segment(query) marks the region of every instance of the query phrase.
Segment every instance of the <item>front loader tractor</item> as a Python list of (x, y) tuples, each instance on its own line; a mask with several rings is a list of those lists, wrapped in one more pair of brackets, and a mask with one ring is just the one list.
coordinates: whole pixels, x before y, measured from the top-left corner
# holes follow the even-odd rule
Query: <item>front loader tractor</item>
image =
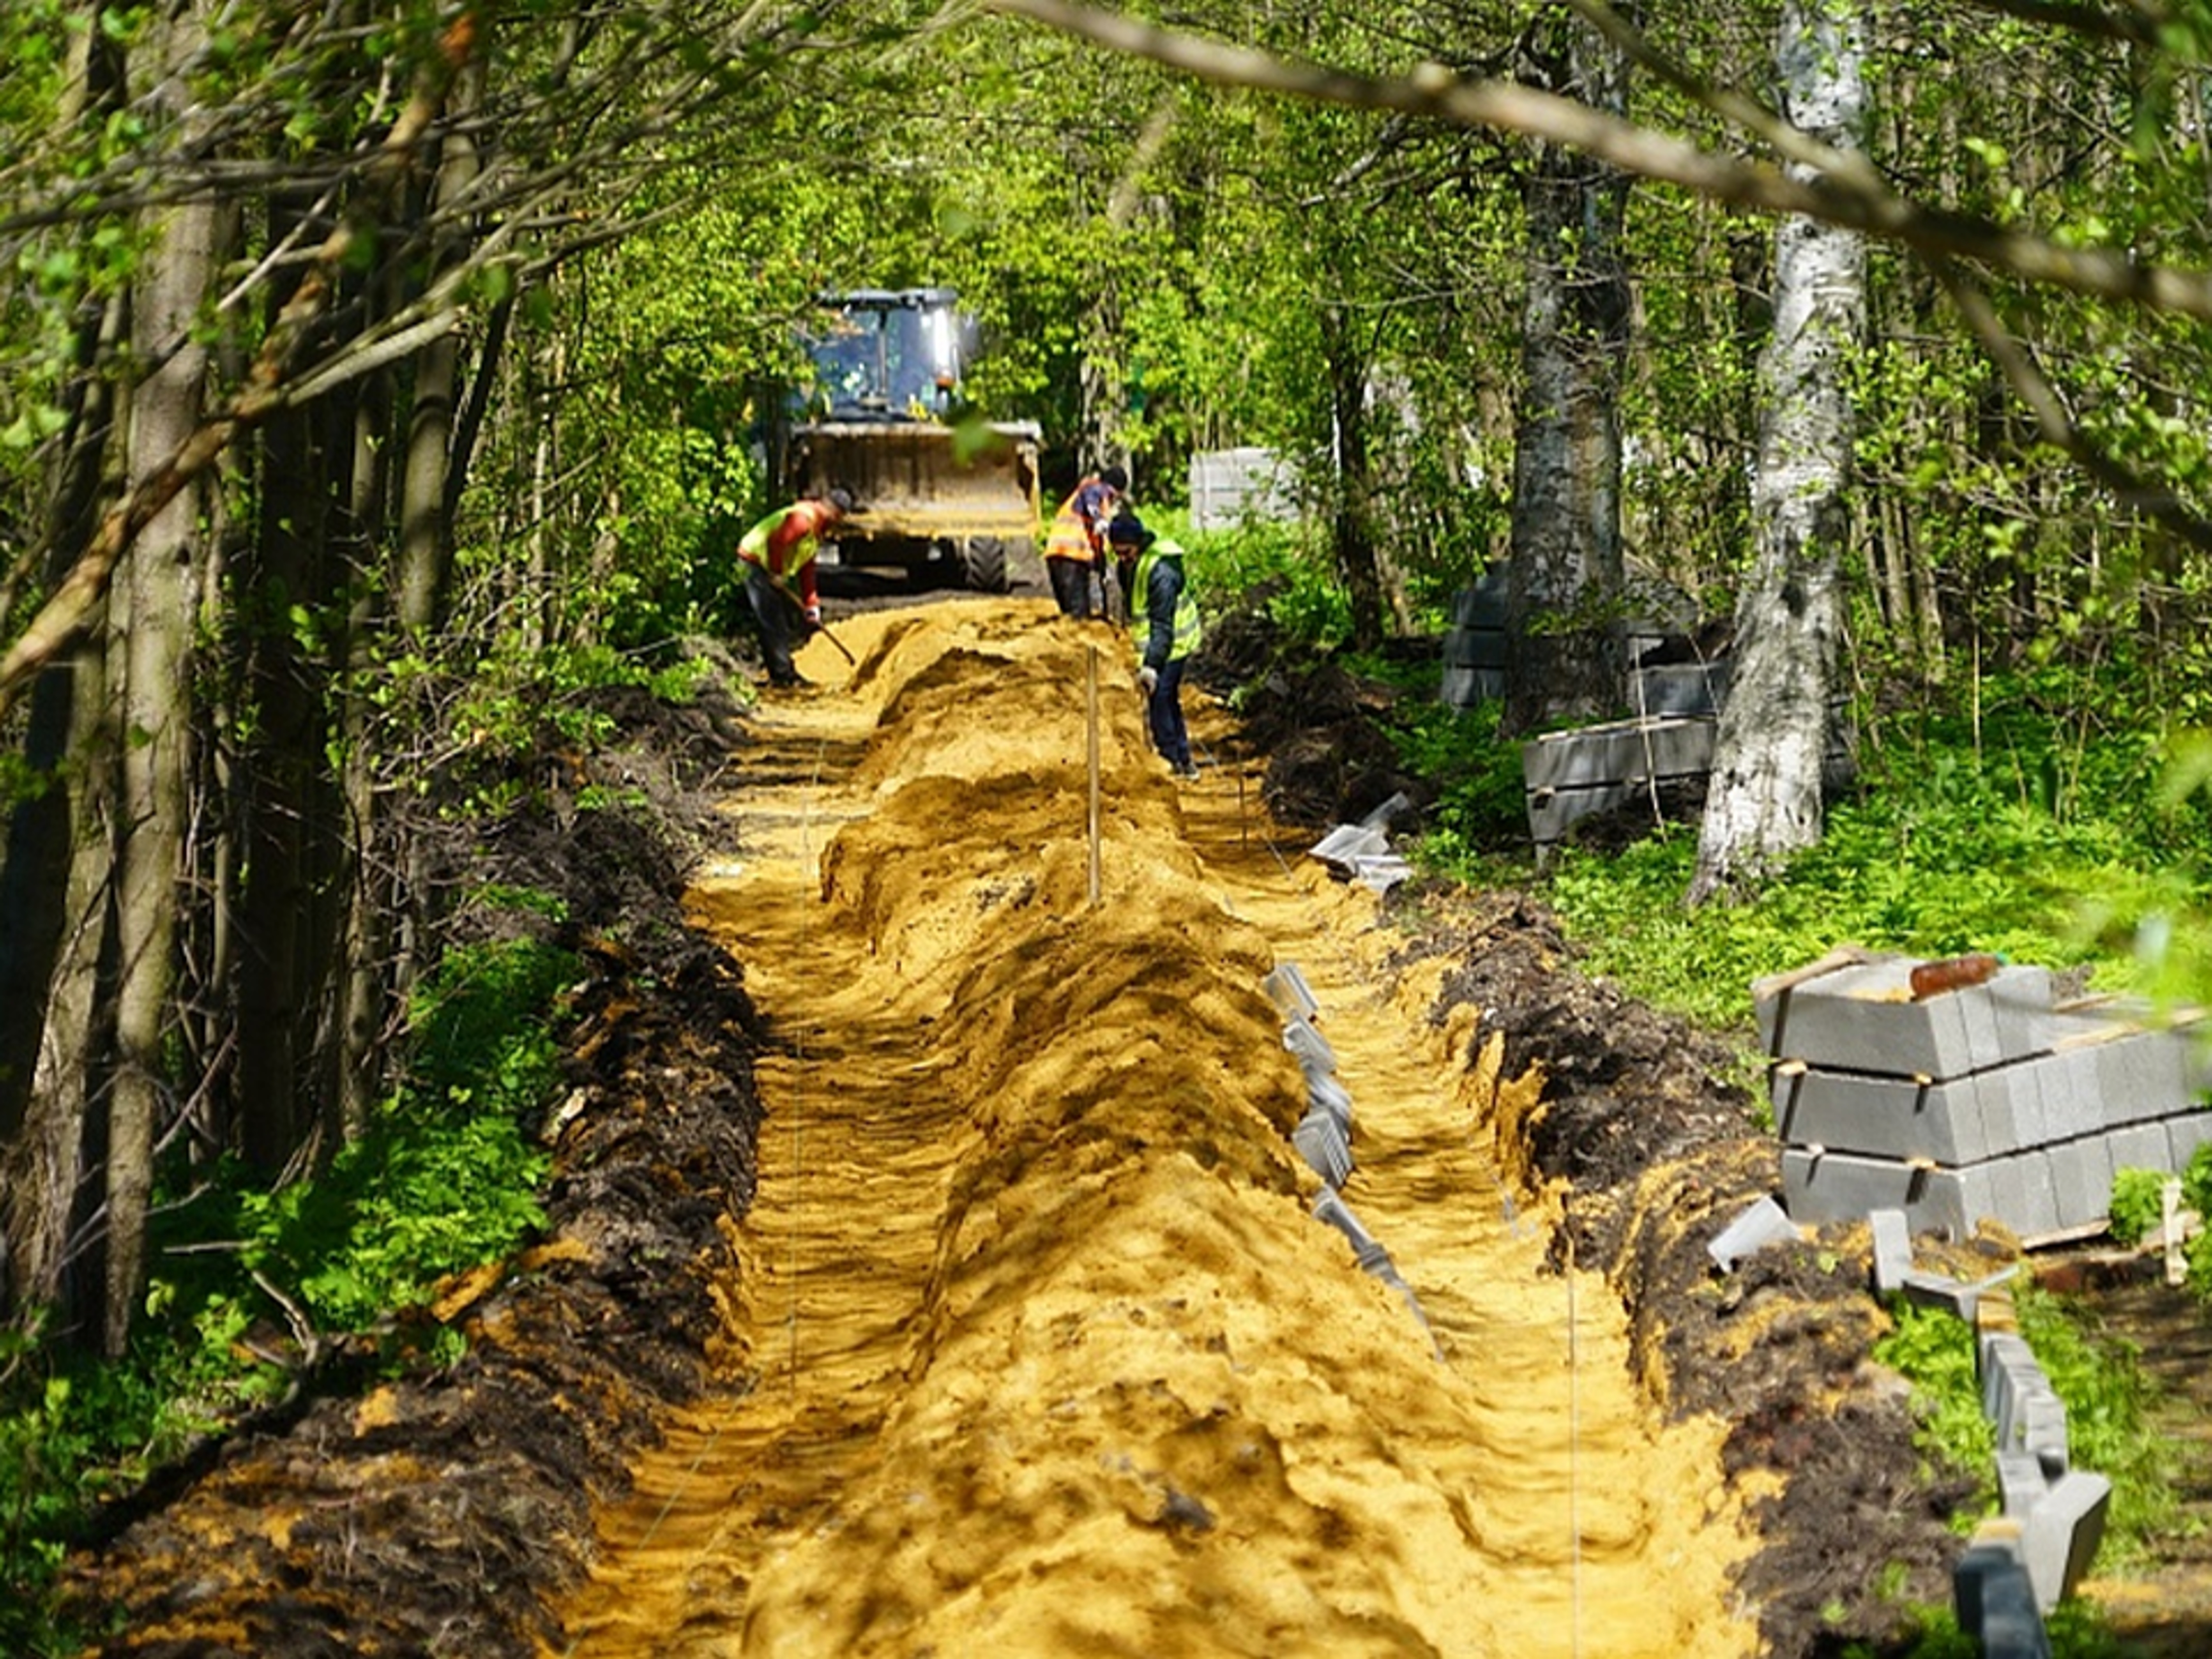
[(843, 487), (856, 506), (837, 532), (835, 557), (841, 566), (937, 568), (973, 591), (1005, 592), (1011, 562), (1034, 552), (1040, 517), (1038, 460), (1041, 430), (1034, 422), (986, 422), (963, 411), (959, 386), (975, 332), (951, 289), (856, 290), (822, 296), (819, 322), (802, 336), (810, 375), (788, 400), (790, 419), (777, 468), (787, 498)]

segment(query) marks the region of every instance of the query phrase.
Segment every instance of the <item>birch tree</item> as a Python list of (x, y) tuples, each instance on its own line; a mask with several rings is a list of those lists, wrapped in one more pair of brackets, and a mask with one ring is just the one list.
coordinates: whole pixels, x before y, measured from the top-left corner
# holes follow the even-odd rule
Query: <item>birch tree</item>
[[(1817, 842), (1823, 826), (1821, 788), (1844, 618), (1842, 582), (1850, 523), (1846, 493), (1854, 430), (1845, 369), (1864, 332), (1867, 313), (1864, 240), (1856, 230), (1792, 214), (1776, 225), (1773, 329), (1760, 362), (1759, 434), (1751, 489), (1754, 564), (1738, 600), (1731, 687), (1721, 717), (1690, 902), (1699, 903), (1765, 877), (1790, 854)], [(1788, 119), (1838, 153), (1857, 153), (1866, 118), (1865, 22), (1856, 0), (1786, 0), (1777, 35), (1777, 64)], [(1793, 163), (1792, 175), (1813, 183), (1816, 169)]]

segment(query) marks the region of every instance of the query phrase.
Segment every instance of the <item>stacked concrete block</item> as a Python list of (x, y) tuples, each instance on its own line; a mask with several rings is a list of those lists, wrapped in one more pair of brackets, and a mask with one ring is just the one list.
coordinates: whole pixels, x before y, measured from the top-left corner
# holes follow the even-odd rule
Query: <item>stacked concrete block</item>
[(1505, 696), (1508, 655), (1507, 618), (1508, 598), (1505, 573), (1499, 568), (1455, 595), (1452, 628), (1447, 632), (1442, 648), (1443, 672), (1438, 699), (1449, 707), (1465, 708)]
[(1711, 768), (1716, 726), (1711, 717), (1658, 717), (1602, 724), (1541, 736), (1522, 745), (1522, 769), (1531, 836), (1540, 850), (1552, 847), (1578, 819), (1619, 807), (1652, 787), (1705, 776)]
[(2026, 1563), (2025, 1542), (2019, 1524), (2007, 1520), (1984, 1522), (1954, 1569), (1954, 1607), (1962, 1632), (1977, 1640), (1984, 1659), (2051, 1659), (2051, 1650)]
[(2028, 1240), (2091, 1230), (2106, 1220), (2114, 1172), (2130, 1167), (2179, 1170), (2212, 1133), (2212, 1116), (2198, 1103), (2212, 1079), (2195, 1026), (2148, 1024), (2143, 1010), (2112, 1001), (2061, 1002), (2048, 969), (2005, 965), (1983, 981), (1915, 999), (1910, 985), (1918, 959), (1851, 951), (1753, 986), (1754, 1006), (1771, 1065), (1771, 1100), (1783, 1153), (1785, 1205), (1795, 1219), (1812, 1223), (1860, 1218), (1880, 1208), (1903, 1210), (1912, 1229), (1967, 1237), (1986, 1217)]

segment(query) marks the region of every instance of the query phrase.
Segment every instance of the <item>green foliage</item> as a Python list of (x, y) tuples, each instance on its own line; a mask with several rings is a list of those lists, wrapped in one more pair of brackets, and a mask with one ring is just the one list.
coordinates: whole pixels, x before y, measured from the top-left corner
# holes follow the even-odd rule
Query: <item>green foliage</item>
[[(550, 1160), (528, 1133), (557, 1085), (554, 1030), (560, 991), (579, 970), (568, 954), (525, 939), (450, 950), (413, 1000), (410, 1022), (415, 1056), (407, 1082), (364, 1136), (342, 1148), (325, 1172), (272, 1191), (259, 1189), (234, 1165), (191, 1173), (191, 1198), (163, 1206), (155, 1243), (160, 1268), (147, 1294), (147, 1318), (125, 1364), (64, 1358), (17, 1334), (0, 1337), (0, 1650), (27, 1654), (74, 1652), (86, 1638), (54, 1624), (53, 1580), (67, 1542), (94, 1503), (137, 1485), (153, 1468), (249, 1407), (274, 1399), (290, 1381), (274, 1353), (290, 1312), (272, 1297), (271, 1286), (326, 1337), (380, 1328), (392, 1311), (422, 1306), (440, 1279), (510, 1253), (545, 1222), (535, 1194)], [(448, 1364), (462, 1352), (458, 1332), (431, 1331), (426, 1349), (391, 1348), (393, 1364)], [(548, 896), (487, 893), (543, 912)]]
[(2164, 1170), (2129, 1168), (2116, 1170), (2109, 1206), (2109, 1232), (2117, 1243), (2131, 1247), (2148, 1237), (2163, 1221), (2163, 1191), (2170, 1176)]
[(1294, 523), (1255, 522), (1203, 532), (1189, 531), (1186, 514), (1147, 509), (1146, 523), (1188, 548), (1190, 579), (1203, 610), (1212, 615), (1264, 596), (1269, 617), (1280, 629), (1303, 645), (1326, 651), (1340, 643), (1350, 634), (1348, 604), (1310, 527)]
[[(1832, 805), (1823, 841), (1747, 903), (1689, 911), (1680, 903), (1695, 866), (1695, 825), (1668, 825), (1615, 854), (1563, 847), (1547, 875), (1548, 895), (1592, 963), (1635, 994), (1718, 1029), (1745, 1024), (1753, 980), (1802, 964), (1839, 943), (1933, 957), (1983, 949), (2054, 968), (2085, 965), (2096, 988), (2184, 1000), (2212, 986), (2212, 932), (2190, 920), (2212, 913), (2212, 821), (2201, 794), (2176, 799), (2165, 785), (2166, 746), (2126, 732), (2085, 738), (2038, 714), (2039, 688), (2022, 683), (2002, 702), (1991, 685), (1979, 727), (1914, 709), (1868, 734), (1859, 791)], [(1488, 780), (1433, 812), (1421, 856), (1445, 871), (1480, 875), (1483, 858), (1527, 857), (1525, 817), (1511, 806), (1518, 748), (1492, 740), (1491, 752), (1458, 757), (1459, 774)], [(1460, 731), (1471, 744), (1486, 741), (1472, 726)]]
[[(2147, 1540), (2173, 1525), (2179, 1505), (2158, 1443), (2147, 1425), (2148, 1384), (2131, 1346), (2093, 1338), (2062, 1300), (2026, 1285), (2014, 1293), (2021, 1333), (2066, 1408), (2069, 1459), (2075, 1466), (2104, 1474), (2113, 1486), (2105, 1547), (2110, 1559), (2141, 1551)], [(1982, 1482), (1986, 1497), (1994, 1479), (1995, 1437), (1982, 1405), (1973, 1328), (1948, 1312), (1898, 1302), (1893, 1305), (1893, 1328), (1876, 1342), (1873, 1357), (1913, 1384), (1922, 1450), (1944, 1468)], [(1979, 1517), (1970, 1513), (1954, 1518), (1964, 1527)]]
[[(1949, 1313), (1900, 1302), (1893, 1306), (1893, 1328), (1876, 1341), (1872, 1358), (1905, 1377), (1913, 1386), (1921, 1450), (1947, 1472), (1971, 1476), (1988, 1488), (1994, 1477), (1995, 1434), (1982, 1408), (1973, 1328)], [(1958, 1517), (1970, 1525), (1975, 1516)]]

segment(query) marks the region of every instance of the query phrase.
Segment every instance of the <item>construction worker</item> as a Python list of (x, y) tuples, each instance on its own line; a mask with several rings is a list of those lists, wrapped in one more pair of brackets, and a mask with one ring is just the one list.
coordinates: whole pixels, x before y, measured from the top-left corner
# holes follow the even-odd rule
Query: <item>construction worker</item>
[(1055, 599), (1063, 615), (1083, 617), (1094, 614), (1091, 589), (1094, 571), (1100, 562), (1103, 549), (1103, 527), (1127, 489), (1127, 473), (1118, 465), (1109, 465), (1097, 474), (1085, 477), (1057, 510), (1047, 542), (1044, 559)]
[(1126, 508), (1111, 520), (1106, 535), (1115, 555), (1131, 572), (1126, 582), (1131, 631), (1139, 659), (1138, 680), (1147, 698), (1148, 724), (1154, 745), (1179, 778), (1196, 778), (1180, 695), (1187, 660), (1200, 645), (1202, 633), (1200, 615), (1183, 570), (1185, 550), (1173, 539), (1159, 537)]
[(762, 519), (740, 538), (738, 555), (746, 565), (745, 593), (754, 617), (771, 684), (786, 688), (802, 683), (793, 659), (798, 644), (822, 623), (815, 563), (821, 538), (836, 528), (853, 508), (852, 498), (842, 488), (833, 488), (823, 495), (809, 495)]

